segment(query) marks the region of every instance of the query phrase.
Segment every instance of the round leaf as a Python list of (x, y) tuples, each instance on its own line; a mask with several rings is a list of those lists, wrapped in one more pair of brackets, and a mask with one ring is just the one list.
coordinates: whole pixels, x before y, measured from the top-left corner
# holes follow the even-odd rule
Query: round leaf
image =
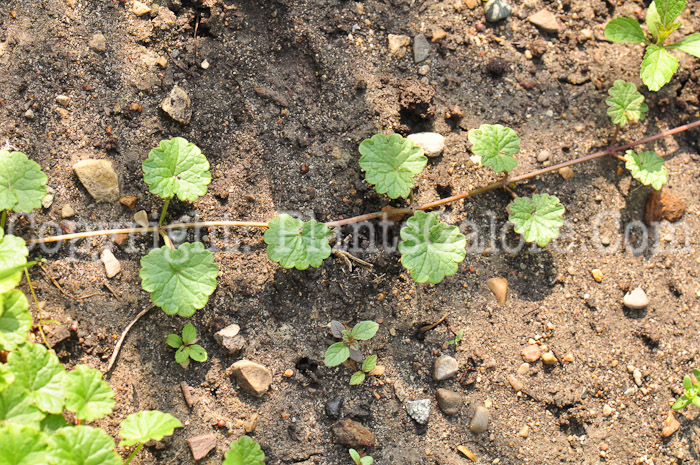
[(47, 444), (46, 437), (37, 429), (24, 425), (8, 424), (0, 427), (0, 465), (46, 465), (47, 461)]
[(635, 123), (644, 120), (648, 107), (644, 102), (644, 96), (638, 92), (636, 87), (633, 83), (629, 83), (622, 80), (616, 80), (612, 88), (608, 91), (611, 97), (606, 100), (608, 107), (607, 113), (611, 118), (613, 123), (617, 125), (622, 126), (629, 124), (630, 122)]
[(388, 137), (382, 134), (377, 134), (368, 139), (362, 141), (359, 147), (359, 151), (362, 155), (359, 161), (359, 165), (366, 173), (365, 178), (368, 183), (374, 185), (376, 190), (380, 194), (386, 193), (392, 200), (399, 197), (407, 198), (414, 186), (414, 177), (422, 172), (427, 163), (427, 159), (424, 155), (423, 149), (417, 146), (410, 140), (404, 138), (398, 134), (392, 134)]
[(31, 314), (28, 310), (28, 301), (22, 292), (18, 290), (13, 290), (0, 295), (0, 349), (8, 351), (12, 351), (26, 340), (32, 325), (32, 319)]
[(8, 364), (15, 376), (14, 384), (22, 387), (34, 405), (41, 410), (50, 413), (62, 413), (64, 405), (63, 383), (65, 371), (63, 366), (54, 353), (49, 351), (41, 344), (27, 343), (20, 346), (8, 355)]
[(300, 270), (305, 270), (310, 266), (319, 267), (324, 259), (330, 256), (331, 250), (328, 238), (332, 233), (330, 229), (322, 223), (312, 220), (304, 222), (287, 214), (282, 214), (269, 221), (267, 230), (264, 235), (264, 240), (267, 245), (267, 254), (271, 260), (279, 263), (284, 268), (290, 268), (294, 267)]
[(194, 343), (196, 339), (196, 330), (194, 326), (190, 323), (185, 325), (182, 331), (182, 340), (185, 345), (189, 345)]
[(177, 349), (181, 347), (183, 345), (183, 341), (181, 337), (179, 335), (175, 334), (168, 334), (166, 338), (166, 344), (173, 348)]
[(378, 330), (379, 326), (376, 322), (369, 320), (365, 321), (362, 321), (356, 324), (353, 328), (351, 332), (353, 339), (358, 340), (366, 340), (370, 339), (375, 335)]
[(366, 376), (364, 372), (360, 371), (354, 373), (351, 377), (350, 382), (349, 384), (355, 386), (353, 385), (358, 385), (362, 383), (365, 379)]
[(644, 43), (647, 41), (643, 31), (639, 23), (635, 19), (627, 17), (620, 17), (612, 20), (606, 25), (604, 33), (606, 38), (614, 42), (640, 43)]
[(174, 357), (177, 364), (184, 364), (188, 362), (189, 358), (189, 352), (187, 351), (185, 346), (181, 346), (176, 352)]
[(494, 125), (483, 124), (477, 129), (469, 130), (468, 137), (469, 141), (473, 144), (472, 152), (481, 156), (483, 165), (492, 167), (494, 171), (498, 173), (504, 171), (509, 172), (517, 165), (517, 161), (513, 155), (517, 154), (520, 150), (520, 140), (516, 132), (512, 129), (498, 124)]
[(22, 272), (27, 262), (28, 251), (24, 239), (13, 235), (4, 235), (4, 231), (0, 230), (0, 270), (16, 270), (7, 276), (3, 276), (0, 280), (0, 294), (14, 289), (18, 285), (22, 277)]
[(81, 420), (90, 421), (101, 418), (111, 413), (115, 404), (114, 397), (114, 393), (111, 388), (102, 378), (102, 374), (97, 370), (88, 367), (84, 365), (78, 365), (75, 369), (67, 373), (65, 378), (64, 389), (66, 400), (66, 407), (68, 410), (76, 413), (76, 417)]
[(230, 448), (225, 454), (225, 458), (222, 465), (264, 465), (265, 455), (256, 441), (246, 436), (242, 436), (237, 440), (232, 442)]
[(0, 210), (8, 210), (27, 213), (42, 207), (41, 201), (46, 194), (46, 185), (48, 178), (37, 163), (31, 160), (22, 152), (9, 152), (5, 150), (0, 150)]
[(664, 159), (656, 154), (654, 151), (647, 151), (638, 153), (632, 150), (628, 150), (625, 155), (626, 164), (625, 165), (635, 179), (645, 185), (651, 185), (654, 189), (659, 190), (668, 182), (667, 176), (668, 172), (664, 165)]
[(187, 347), (186, 349), (191, 359), (198, 362), (205, 362), (207, 359), (207, 354), (205, 349), (201, 346), (197, 344), (194, 344)]
[(401, 230), (400, 235), (402, 240), (397, 247), (402, 255), (401, 262), (403, 266), (409, 270), (412, 278), (417, 282), (422, 283), (428, 281), (434, 284), (442, 281), (445, 277), (455, 274), (458, 268), (458, 263), (464, 260), (466, 253), (466, 240), (457, 227), (440, 222), (437, 213), (426, 213), (422, 211), (417, 211), (414, 216), (409, 219)]
[(515, 232), (522, 235), (527, 243), (536, 242), (538, 246), (543, 247), (559, 235), (559, 230), (563, 224), (563, 220), (564, 208), (557, 197), (546, 194), (534, 194), (532, 198), (520, 197), (514, 200), (508, 207), (510, 212), (509, 221), (513, 222)]
[(149, 185), (150, 192), (168, 200), (176, 195), (179, 199), (191, 202), (204, 195), (207, 191), (207, 187), (211, 181), (210, 164), (197, 146), (180, 137), (161, 141), (159, 147), (150, 151), (148, 159), (143, 162), (144, 181)]
[(60, 429), (50, 437), (49, 443), (50, 449), (50, 464), (55, 465), (122, 465), (122, 459), (114, 450), (115, 442), (107, 433), (100, 429), (84, 425), (79, 425)]
[(150, 293), (151, 302), (160, 307), (168, 314), (177, 314), (184, 317), (192, 316), (197, 309), (203, 308), (216, 287), (216, 279), (218, 275), (218, 267), (214, 262), (213, 254), (200, 243), (184, 243), (178, 249), (173, 250), (166, 246), (151, 250), (148, 255), (142, 258), (140, 276), (142, 280), (142, 288)]
[(349, 358), (350, 354), (350, 350), (346, 344), (342, 342), (338, 342), (330, 346), (327, 350), (325, 354), (324, 362), (326, 366), (331, 367), (338, 366)]
[(361, 368), (365, 373), (369, 373), (370, 372), (376, 367), (377, 363), (377, 355), (372, 355), (365, 359), (364, 361)]
[(155, 410), (143, 411), (131, 414), (121, 423), (120, 437), (124, 440), (120, 441), (120, 446), (131, 446), (138, 443), (144, 443), (151, 440), (160, 441), (163, 437), (172, 435), (175, 429), (183, 426), (179, 420), (170, 414)]

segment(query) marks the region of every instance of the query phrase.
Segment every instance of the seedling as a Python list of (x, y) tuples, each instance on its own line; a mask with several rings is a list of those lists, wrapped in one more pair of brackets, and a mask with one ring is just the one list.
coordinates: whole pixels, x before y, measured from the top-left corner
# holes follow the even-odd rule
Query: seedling
[(644, 185), (651, 185), (654, 189), (659, 190), (668, 182), (664, 159), (658, 155), (653, 151), (636, 152), (632, 150), (628, 150), (624, 157), (626, 162), (625, 166), (629, 170), (633, 177)]
[(454, 338), (447, 341), (446, 343), (449, 347), (449, 345), (453, 345), (458, 346), (463, 336), (463, 330), (460, 330), (455, 336)]
[(696, 379), (694, 383), (690, 375), (686, 375), (683, 380), (685, 392), (682, 396), (678, 398), (672, 407), (675, 411), (689, 406), (691, 403), (700, 408), (700, 383), (700, 370), (696, 369), (693, 369), (693, 377)]
[(644, 96), (639, 92), (634, 84), (620, 80), (616, 80), (608, 92), (610, 96), (606, 101), (608, 108), (607, 113), (610, 117), (612, 121), (618, 128), (633, 123), (643, 121), (648, 110), (648, 106), (644, 102)]
[(358, 385), (363, 383), (367, 375), (376, 367), (377, 363), (377, 355), (371, 355), (364, 360), (359, 371), (355, 372), (352, 376), (350, 380), (350, 385)]
[(264, 240), (267, 245), (267, 254), (271, 260), (279, 263), (284, 268), (290, 268), (294, 267), (300, 270), (305, 270), (310, 266), (319, 267), (324, 259), (330, 256), (331, 250), (328, 239), (332, 232), (327, 226), (314, 220), (304, 222), (287, 214), (282, 214), (272, 219), (269, 223), (268, 229), (264, 235)]
[(354, 449), (349, 449), (349, 453), (356, 465), (372, 465), (374, 461), (374, 459), (370, 456), (368, 456), (360, 457), (359, 453)]
[(229, 449), (225, 454), (222, 465), (264, 465), (265, 455), (256, 441), (247, 436), (242, 436), (237, 440), (232, 442)]
[(48, 178), (37, 163), (31, 160), (22, 152), (10, 152), (6, 150), (0, 150), (0, 208), (2, 215), (0, 219), (0, 229), (4, 229), (7, 211), (24, 212), (29, 213), (33, 210), (42, 207), (41, 201), (46, 194), (46, 185)]
[(616, 18), (609, 22), (605, 29), (605, 36), (610, 40), (615, 42), (638, 43), (646, 45), (646, 51), (642, 61), (640, 75), (645, 85), (652, 91), (657, 91), (671, 80), (677, 69), (679, 60), (668, 51), (678, 49), (696, 57), (700, 57), (700, 34), (696, 33), (688, 35), (681, 40), (671, 44), (666, 44), (667, 38), (683, 24), (679, 22), (674, 22), (686, 7), (686, 0), (658, 0), (651, 3), (646, 13), (646, 25), (653, 40), (650, 41), (638, 22), (633, 18), (626, 17)]
[(331, 332), (334, 337), (343, 340), (330, 346), (326, 351), (324, 362), (326, 366), (331, 367), (337, 366), (343, 363), (349, 358), (359, 363), (363, 362), (363, 357), (362, 353), (359, 349), (359, 341), (369, 340), (375, 335), (378, 330), (379, 326), (375, 321), (362, 321), (358, 323), (349, 332), (341, 322), (335, 320), (331, 322)]
[(207, 354), (205, 349), (196, 343), (197, 339), (195, 327), (190, 322), (182, 329), (182, 337), (177, 334), (168, 334), (166, 341), (169, 346), (178, 350), (175, 352), (175, 361), (186, 369), (189, 365), (191, 359), (198, 362), (203, 362), (207, 360)]
[(143, 411), (131, 414), (122, 422), (121, 429), (119, 434), (122, 439), (120, 443), (120, 447), (138, 445), (132, 452), (124, 463), (124, 465), (128, 465), (145, 443), (152, 440), (159, 441), (165, 437), (173, 434), (175, 429), (183, 427), (182, 423), (177, 418), (167, 413), (154, 410), (150, 411)]

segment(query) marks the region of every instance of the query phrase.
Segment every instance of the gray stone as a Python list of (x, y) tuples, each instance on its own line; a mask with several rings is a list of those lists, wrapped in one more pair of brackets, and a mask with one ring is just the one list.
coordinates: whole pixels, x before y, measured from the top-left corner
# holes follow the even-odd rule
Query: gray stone
[(448, 355), (442, 355), (434, 361), (433, 370), (433, 379), (436, 381), (443, 381), (450, 378), (456, 374), (458, 370), (458, 364), (456, 360), (452, 357)]
[(546, 9), (543, 9), (539, 11), (528, 17), (528, 21), (546, 32), (553, 33), (558, 33), (561, 26), (557, 19), (555, 15)]
[(649, 300), (646, 294), (642, 288), (636, 288), (630, 292), (626, 293), (623, 299), (623, 304), (627, 307), (631, 309), (635, 309), (639, 310), (644, 309), (649, 305)]
[(241, 350), (245, 345), (245, 340), (241, 334), (240, 336), (240, 326), (236, 324), (232, 324), (214, 334), (214, 339), (231, 353), (235, 353)]
[(490, 0), (485, 4), (486, 20), (489, 22), (496, 22), (507, 18), (510, 16), (512, 8), (509, 2), (502, 0)]
[(118, 201), (120, 196), (118, 177), (112, 166), (111, 162), (104, 160), (87, 159), (79, 162), (73, 165), (73, 170), (90, 195), (98, 202), (112, 203)]
[(487, 408), (481, 405), (480, 405), (476, 407), (473, 415), (469, 425), (469, 429), (474, 433), (484, 433), (488, 428), (489, 421), (490, 417), (490, 414)]
[(217, 440), (215, 434), (206, 434), (188, 438), (186, 441), (191, 451), (194, 460), (198, 461), (205, 457), (208, 453), (216, 447)]
[(183, 124), (189, 124), (192, 115), (191, 102), (189, 97), (185, 90), (178, 86), (175, 86), (167, 97), (163, 101), (161, 105), (162, 110), (166, 112), (172, 119)]
[(415, 63), (419, 63), (427, 59), (430, 53), (431, 49), (430, 45), (427, 39), (424, 34), (419, 34), (414, 37), (413, 49), (414, 59)]
[(144, 227), (148, 227), (149, 225), (149, 221), (147, 213), (143, 210), (140, 210), (134, 214), (134, 220), (139, 226)]
[(327, 416), (334, 419), (339, 417), (340, 413), (340, 409), (342, 405), (343, 401), (343, 396), (336, 396), (331, 400), (326, 403), (325, 408), (325, 412)]
[(55, 190), (51, 187), (47, 185), (46, 188), (46, 194), (42, 199), (41, 204), (42, 202), (42, 207), (46, 209), (50, 208), (53, 203), (53, 202), (55, 195)]
[(444, 414), (448, 415), (452, 415), (458, 413), (461, 408), (463, 404), (463, 398), (460, 394), (450, 390), (441, 388), (437, 389), (436, 396), (439, 407)]
[(92, 37), (89, 42), (89, 46), (93, 51), (100, 52), (106, 52), (106, 39), (104, 35), (100, 33), (95, 33)]
[(272, 375), (269, 369), (262, 365), (249, 360), (243, 359), (230, 366), (231, 372), (238, 384), (243, 390), (256, 397), (262, 397), (267, 391), (272, 382)]
[(410, 401), (406, 403), (406, 410), (409, 416), (414, 419), (417, 423), (422, 424), (427, 424), (429, 419), (430, 411), (430, 399), (423, 399), (415, 401)]
[(406, 137), (416, 145), (423, 149), (424, 153), (427, 157), (437, 157), (443, 153), (445, 146), (445, 137), (440, 134), (432, 132), (425, 132), (412, 134)]

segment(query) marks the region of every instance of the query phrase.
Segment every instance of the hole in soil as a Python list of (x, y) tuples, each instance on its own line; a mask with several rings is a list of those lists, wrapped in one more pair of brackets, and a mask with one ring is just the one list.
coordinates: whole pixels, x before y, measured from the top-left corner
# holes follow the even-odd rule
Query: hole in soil
[(449, 197), (452, 195), (452, 189), (450, 185), (442, 185), (438, 184), (436, 187), (436, 190), (440, 198), (444, 198)]
[(211, 13), (209, 8), (202, 6), (200, 2), (193, 0), (182, 0), (182, 7), (193, 11), (194, 13), (191, 20), (190, 19), (189, 24), (192, 28), (192, 32), (197, 27), (197, 37), (213, 37), (213, 36), (207, 23), (207, 19), (211, 17)]
[(433, 123), (432, 118), (426, 116), (429, 112), (430, 104), (423, 102), (413, 103), (405, 107), (401, 107), (400, 112), (400, 123), (403, 129), (406, 133), (419, 132), (428, 132), (431, 130)]
[(308, 377), (310, 373), (315, 375), (319, 365), (315, 362), (307, 357), (302, 357), (296, 362), (295, 367), (299, 372)]

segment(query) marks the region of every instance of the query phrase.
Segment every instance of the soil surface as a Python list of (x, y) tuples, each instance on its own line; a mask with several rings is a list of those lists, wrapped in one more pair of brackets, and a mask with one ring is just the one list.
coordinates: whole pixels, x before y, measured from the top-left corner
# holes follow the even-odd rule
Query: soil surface
[[(260, 443), (270, 464), (350, 464), (347, 447), (336, 444), (325, 403), (339, 395), (344, 399), (339, 418), (353, 418), (376, 434), (376, 445), (366, 451), (379, 465), (470, 464), (455, 448), (463, 444), (484, 464), (688, 464), (700, 462), (700, 415), (694, 407), (674, 414), (681, 427), (667, 439), (660, 432), (684, 376), (700, 366), (700, 132), (694, 129), (651, 145), (667, 158), (670, 191), (688, 205), (680, 221), (645, 229), (641, 225), (648, 188), (634, 181), (617, 160), (603, 159), (577, 166), (568, 181), (555, 172), (516, 187), (517, 195), (545, 192), (558, 196), (568, 211), (561, 241), (542, 250), (514, 250), (518, 239), (511, 230), (489, 245), (489, 228), (506, 229), (509, 192), (495, 191), (441, 208), (444, 218), (482, 245), (471, 250), (455, 275), (436, 285), (415, 285), (394, 254), (368, 248), (383, 230), (345, 228), (336, 237), (360, 244), (355, 254), (375, 267), (349, 270), (343, 260), (332, 256), (318, 270), (285, 270), (267, 259), (261, 229), (201, 230), (221, 269), (218, 287), (207, 306), (192, 318), (210, 358), (185, 370), (175, 363), (165, 335), (179, 331), (186, 321), (154, 309), (134, 326), (107, 381), (116, 391), (117, 407), (100, 425), (116, 437), (121, 419), (138, 410), (156, 408), (175, 414), (186, 426), (158, 445), (145, 448), (134, 464), (194, 464), (185, 439), (208, 432), (217, 435), (217, 449), (198, 463), (219, 464), (230, 442), (244, 433), (244, 424), (257, 415), (257, 427), (250, 435)], [(193, 204), (172, 202), (169, 221), (232, 219), (267, 221), (280, 211), (295, 211), (323, 222), (374, 211), (389, 203), (366, 184), (358, 163), (358, 143), (376, 133), (433, 131), (446, 135), (446, 148), (417, 179), (417, 201), (423, 204), (497, 180), (496, 174), (471, 162), (467, 131), (484, 123), (509, 125), (523, 140), (516, 175), (544, 166), (536, 157), (549, 150), (552, 164), (607, 147), (613, 132), (604, 102), (615, 79), (626, 79), (642, 87), (638, 74), (643, 47), (611, 43), (604, 38), (603, 26), (616, 15), (643, 18), (645, 4), (631, 1), (573, 0), (515, 2), (509, 19), (487, 24), (482, 6), (456, 0), (314, 0), (164, 0), (142, 17), (132, 13), (132, 0), (6, 0), (0, 3), (0, 143), (26, 153), (46, 170), (56, 196), (50, 207), (10, 222), (24, 238), (62, 231), (133, 225), (133, 212), (120, 204), (96, 204), (70, 169), (81, 158), (111, 159), (120, 178), (121, 195), (137, 197), (136, 206), (156, 220), (163, 202), (147, 191), (140, 165), (161, 139), (181, 136), (198, 145), (211, 162), (213, 178), (208, 194)], [(115, 244), (103, 236), (39, 251), (48, 261), (32, 271), (44, 317), (62, 322), (71, 335), (54, 347), (68, 368), (81, 362), (104, 371), (118, 335), (136, 314), (151, 304), (140, 287), (139, 260), (155, 243), (151, 236)], [(622, 132), (622, 141), (632, 141), (700, 118), (700, 60), (678, 53), (680, 67), (672, 82), (655, 94), (642, 89), (650, 109), (646, 121)], [(333, 341), (328, 324), (335, 319), (351, 324), (369, 318), (381, 323), (378, 335), (364, 346), (386, 370), (358, 387), (349, 387), (350, 367), (325, 368), (322, 354)], [(259, 400), (240, 390), (227, 368), (242, 357), (261, 363), (273, 372), (272, 390)], [(175, 85), (186, 90), (193, 115), (187, 125), (174, 121), (160, 106)], [(233, 356), (216, 343), (213, 334), (232, 322), (240, 325), (247, 344)], [(552, 349), (560, 360), (548, 367), (537, 361), (523, 375), (521, 350), (531, 343)], [(434, 397), (440, 386), (460, 392), (467, 402), (457, 415), (443, 415)], [(440, 354), (451, 354), (459, 363), (459, 375), (446, 381), (432, 381), (432, 364)], [(425, 399), (432, 401), (429, 424), (420, 426), (406, 414), (405, 401)], [(628, 310), (621, 304), (625, 291), (642, 286), (652, 303), (644, 310)], [(468, 427), (474, 406), (485, 404), (491, 414), (487, 432), (475, 435)], [(510, 283), (507, 304), (499, 306), (484, 281), (500, 275)], [(683, 33), (700, 31), (699, 2), (691, 0), (682, 17)], [(543, 9), (555, 14), (558, 32), (540, 30), (527, 19)], [(412, 40), (402, 59), (388, 54), (388, 34), (407, 35)], [(111, 247), (123, 270), (108, 280), (98, 254)], [(419, 33), (429, 40), (428, 58), (415, 64), (412, 47)], [(189, 384), (195, 405), (187, 408), (179, 384)], [(77, 215), (60, 225), (62, 207), (69, 203)], [(424, 334), (416, 330), (448, 314), (443, 322)], [(456, 348), (445, 343), (462, 329), (465, 336)], [(523, 386), (516, 394), (507, 377), (516, 376)], [(95, 33), (105, 35), (104, 52), (94, 38)], [(399, 226), (388, 229), (390, 239), (397, 239)]]

